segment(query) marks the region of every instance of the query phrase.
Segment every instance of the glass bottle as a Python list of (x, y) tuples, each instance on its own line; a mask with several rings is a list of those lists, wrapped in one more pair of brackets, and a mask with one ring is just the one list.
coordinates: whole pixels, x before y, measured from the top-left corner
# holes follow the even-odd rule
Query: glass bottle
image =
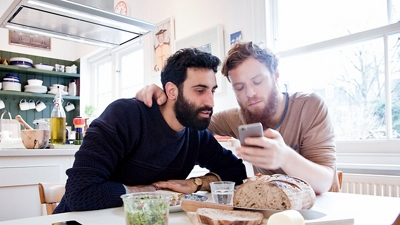
[(71, 79), (69, 84), (68, 91), (68, 95), (71, 96), (76, 96), (76, 83), (75, 79)]
[(57, 92), (55, 96), (53, 101), (54, 103), (54, 107), (51, 113), (50, 124), (50, 140), (51, 144), (56, 145), (62, 145), (66, 143), (66, 115), (62, 105), (63, 101), (59, 86), (57, 86)]

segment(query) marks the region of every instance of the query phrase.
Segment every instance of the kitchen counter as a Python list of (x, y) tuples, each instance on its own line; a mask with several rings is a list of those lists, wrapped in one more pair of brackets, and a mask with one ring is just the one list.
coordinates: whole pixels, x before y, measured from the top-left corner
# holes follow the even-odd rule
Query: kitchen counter
[(18, 156), (51, 156), (49, 155), (55, 156), (59, 156), (74, 155), (78, 149), (0, 149), (0, 157), (4, 157), (5, 156), (9, 157)]
[(14, 219), (45, 215), (46, 213), (45, 209), (39, 204), (38, 185), (39, 182), (64, 182), (68, 179), (65, 171), (72, 166), (75, 154), (78, 149), (28, 149), (18, 148), (16, 149), (9, 148), (5, 149), (0, 149), (0, 208), (0, 221)]

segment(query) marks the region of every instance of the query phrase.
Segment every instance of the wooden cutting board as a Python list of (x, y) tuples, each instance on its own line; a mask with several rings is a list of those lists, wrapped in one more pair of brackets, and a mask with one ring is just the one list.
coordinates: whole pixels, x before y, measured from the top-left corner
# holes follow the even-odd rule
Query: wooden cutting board
[[(305, 221), (305, 225), (353, 225), (354, 223), (354, 218), (350, 217), (351, 216), (339, 215), (329, 215), (318, 219)], [(187, 212), (188, 217), (191, 221), (193, 225), (206, 225), (204, 224), (199, 222), (196, 216), (196, 212)], [(268, 219), (264, 219), (261, 225), (267, 225), (267, 223)]]

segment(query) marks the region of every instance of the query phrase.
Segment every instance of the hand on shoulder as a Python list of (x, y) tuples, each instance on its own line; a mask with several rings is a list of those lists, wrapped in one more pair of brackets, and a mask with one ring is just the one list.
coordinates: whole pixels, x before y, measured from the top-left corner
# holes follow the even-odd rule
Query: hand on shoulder
[(151, 107), (153, 102), (153, 97), (157, 100), (157, 104), (159, 105), (163, 105), (166, 102), (167, 98), (164, 92), (161, 88), (154, 84), (149, 84), (151, 85), (147, 85), (136, 93), (135, 98), (138, 100), (143, 101), (146, 106)]

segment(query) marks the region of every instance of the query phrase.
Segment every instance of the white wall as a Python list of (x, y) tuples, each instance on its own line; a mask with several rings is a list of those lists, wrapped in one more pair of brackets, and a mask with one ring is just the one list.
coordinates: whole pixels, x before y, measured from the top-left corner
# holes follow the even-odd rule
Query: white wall
[[(257, 43), (262, 42), (266, 43), (266, 36), (265, 13), (265, 0), (169, 0), (165, 1), (153, 0), (125, 0), (129, 5), (131, 12), (130, 16), (156, 24), (172, 16), (174, 17), (175, 23), (175, 39), (179, 40), (219, 24), (223, 25), (224, 31), (224, 50), (225, 56), (230, 47), (229, 41), (231, 33), (241, 31), (244, 40), (251, 40)], [(214, 112), (238, 106), (230, 84), (223, 77), (222, 81), (226, 83), (218, 86), (226, 86), (224, 93), (219, 93), (215, 95), (215, 103)], [(149, 83), (154, 83), (159, 81), (159, 77), (153, 77), (153, 72), (148, 69), (147, 73)], [(148, 34), (144, 40), (147, 41), (146, 52), (151, 51), (151, 38)], [(151, 68), (149, 60), (144, 68)], [(151, 59), (151, 55), (146, 57)]]

